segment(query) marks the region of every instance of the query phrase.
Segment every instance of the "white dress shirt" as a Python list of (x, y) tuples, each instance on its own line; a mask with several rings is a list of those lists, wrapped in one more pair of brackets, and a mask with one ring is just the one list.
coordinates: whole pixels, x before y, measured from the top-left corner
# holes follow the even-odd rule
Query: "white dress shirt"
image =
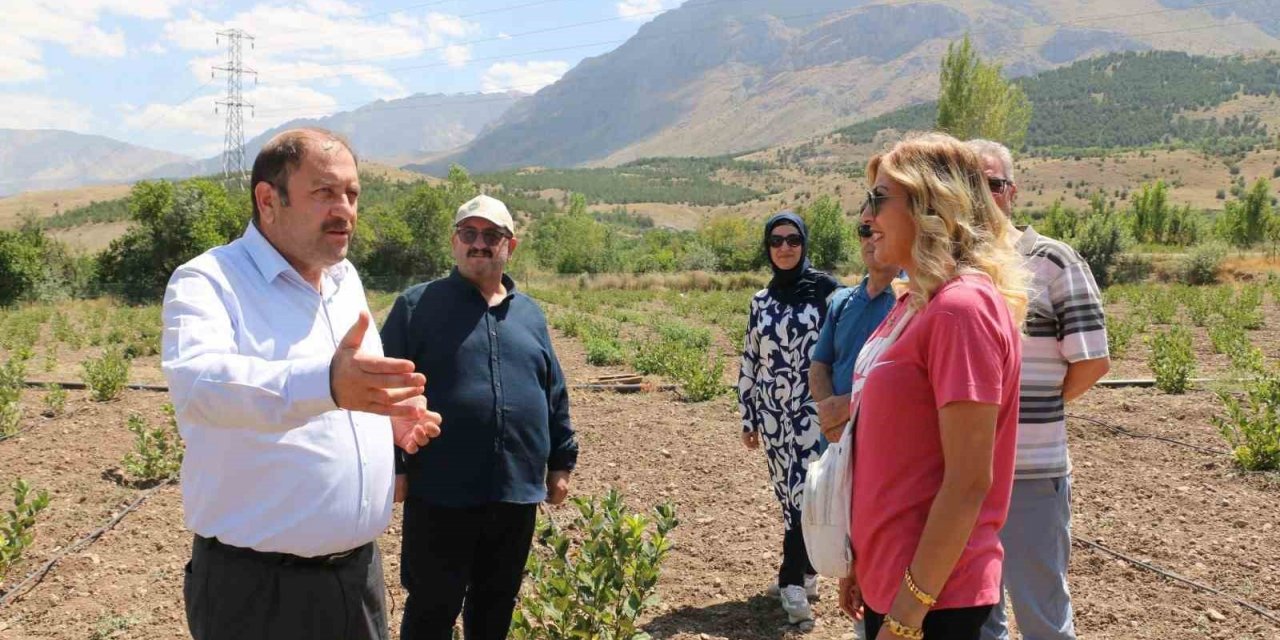
[[(329, 367), (338, 343), (368, 304), (356, 270), (346, 260), (323, 273), (321, 293), (307, 283), (251, 223), (242, 238), (207, 252), (178, 268), (170, 279), (164, 300), (162, 365), (186, 448), (181, 478), (186, 526), (195, 533), (235, 546), (311, 557), (350, 550), (376, 538), (389, 524), (393, 500), (393, 450), (391, 425), (387, 417), (338, 409), (330, 396)], [(375, 326), (368, 327), (361, 351), (381, 355), (383, 350)]]

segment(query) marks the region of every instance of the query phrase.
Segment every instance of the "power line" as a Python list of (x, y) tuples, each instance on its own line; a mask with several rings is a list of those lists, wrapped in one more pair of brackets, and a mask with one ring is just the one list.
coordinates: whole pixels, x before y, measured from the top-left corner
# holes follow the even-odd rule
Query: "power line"
[(214, 71), (221, 71), (226, 74), (227, 88), (226, 98), (215, 103), (226, 108), (226, 121), (222, 162), (223, 179), (229, 180), (236, 179), (242, 184), (247, 183), (244, 143), (243, 109), (248, 106), (252, 111), (253, 105), (243, 99), (242, 77), (247, 74), (257, 77), (257, 71), (243, 67), (242, 51), (243, 41), (248, 40), (252, 44), (254, 37), (238, 29), (231, 29), (218, 32), (218, 36), (228, 40), (228, 58), (225, 66), (214, 67)]
[[(712, 27), (704, 27), (656, 36), (637, 36), (621, 41), (604, 41), (580, 45), (576, 45), (510, 55), (476, 59), (467, 63), (505, 59), (548, 52), (591, 47), (635, 40), (657, 39), (689, 35), (697, 31), (705, 31)], [(1177, 29), (1128, 34), (1131, 37), (1162, 35), (1248, 25), (1254, 24), (1244, 21), (1202, 25)], [(306, 109), (321, 108), (334, 108), (334, 105), (326, 105), (314, 104), (279, 108), (262, 112), (272, 114), (299, 113)], [(1154, 12), (1143, 12), (1139, 14), (1125, 14), (1114, 16), (1100, 16), (1084, 20), (1116, 19), (1174, 11), (1184, 11), (1188, 9), (1171, 9)], [(396, 68), (382, 71), (402, 71), (444, 66), (448, 63), (430, 63)], [(721, 75), (721, 78), (741, 78), (758, 76), (759, 72), (754, 71), (745, 73)], [(359, 72), (322, 76), (315, 79), (329, 79), (362, 75), (367, 73)], [(368, 110), (375, 111), (387, 109), (420, 108), (432, 105), (413, 105), (415, 106), (372, 107)], [(1021, 31), (1078, 23), (1081, 20), (1030, 27)], [(1034, 44), (1005, 48), (1019, 50), (1040, 48), (1044, 44)], [(1243, 0), (1231, 0), (1210, 5), (1215, 6), (1237, 3)], [(523, 88), (517, 85), (499, 88), (498, 90), (509, 90)], [(505, 97), (495, 97), (487, 101), (496, 101), (506, 99)], [(544, 86), (540, 83), (523, 86), (528, 87)], [(352, 106), (358, 103), (349, 103), (342, 106)], [(367, 105), (369, 102), (363, 102), (358, 105)]]
[[(503, 13), (529, 7), (567, 1), (572, 0), (535, 0), (450, 17), (466, 18)], [(403, 13), (411, 10), (450, 3), (456, 0), (437, 0), (432, 2), (427, 2), (372, 14), (363, 15), (358, 17), (365, 20), (377, 17)], [(406, 29), (401, 26), (376, 26), (371, 25), (364, 27), (358, 27), (350, 30), (349, 33), (365, 34)], [(295, 29), (271, 32), (273, 36), (310, 32), (312, 29), (300, 28)]]
[[(374, 75), (447, 66), (465, 66), (477, 62), (507, 59), (530, 55), (629, 42), (684, 36), (717, 29), (720, 25), (710, 25), (650, 36), (636, 35), (629, 38), (560, 47), (470, 60), (463, 65), (450, 65), (446, 62), (425, 63), (367, 71), (342, 72), (298, 80), (310, 81)], [(1217, 2), (1185, 8), (1166, 9), (1124, 14), (1094, 16), (1028, 27), (1014, 31), (1025, 33), (1037, 30), (1115, 19), (1122, 19), (1236, 4), (1246, 0), (1223, 0)], [(1227, 24), (1203, 26), (1145, 34), (1130, 34), (1131, 36), (1156, 35), (1211, 28), (1252, 24), (1248, 22), (1236, 22)], [(819, 17), (845, 13), (847, 8), (833, 11), (813, 12), (777, 17), (784, 20)], [(598, 20), (584, 23), (577, 23), (517, 34), (509, 37), (514, 38), (602, 22)], [(380, 58), (363, 58), (318, 64), (318, 66), (334, 66), (368, 61)], [(914, 3), (918, 0), (901, 0), (868, 6), (894, 6)], [(1043, 44), (1031, 44), (1008, 48), (1021, 50), (1039, 48)], [(464, 46), (494, 40), (491, 38), (449, 46)], [(707, 4), (726, 0), (708, 0), (708, 2), (694, 6), (701, 7)], [(446, 48), (436, 47), (424, 51)], [(984, 31), (996, 31), (992, 28)]]
[[(1192, 6), (1131, 13), (1093, 16), (1040, 25), (1035, 25), (1013, 31), (1027, 32), (1043, 29), (1113, 19), (1129, 18), (1184, 11), (1192, 11), (1238, 4), (1246, 0), (1222, 0)], [(602, 23), (616, 21), (623, 18), (608, 18), (538, 29), (502, 37), (490, 38), (457, 44), (475, 44), (497, 40), (513, 39)], [(1162, 35), (1254, 24), (1246, 21), (1235, 22), (1127, 35), (1134, 38), (1149, 35)], [(305, 109), (333, 109), (336, 105), (322, 104), (274, 109), (263, 113), (300, 112)], [(717, 26), (698, 28), (660, 36), (633, 36), (632, 40), (676, 36), (717, 28)], [(782, 19), (793, 19), (843, 13), (849, 9), (841, 9), (836, 11), (816, 12), (778, 17)], [(400, 12), (409, 9), (442, 4), (450, 0), (419, 4), (368, 16), (372, 17)], [(731, 0), (706, 0), (702, 2), (688, 2), (681, 8), (701, 8)], [(918, 0), (899, 0), (867, 5), (860, 8), (892, 6), (912, 4)], [(561, 47), (554, 50), (564, 50), (612, 44), (626, 41), (605, 41), (594, 43)], [(374, 111), (429, 107), (433, 105), (425, 104), (409, 106), (403, 105), (370, 108)], [(208, 80), (177, 103), (181, 105), (213, 82)], [(148, 131), (165, 118), (163, 113), (140, 128), (140, 132)], [(537, 52), (526, 52), (507, 56), (494, 56), (483, 59), (487, 61), (531, 55)], [(500, 88), (504, 90), (540, 87), (542, 82), (523, 85), (515, 85)], [(364, 75), (368, 72), (326, 75), (315, 79), (334, 78)], [(493, 96), (474, 100), (468, 102), (487, 102), (510, 99), (505, 96)], [(122, 150), (109, 151), (93, 161), (100, 162), (118, 155)], [(1, 184), (42, 182), (37, 179), (0, 180)], [(340, 61), (321, 65), (328, 66), (364, 61), (377, 58), (360, 59)], [(400, 71), (421, 68), (433, 65), (414, 65), (393, 70)], [(527, 2), (510, 7), (519, 7), (544, 3), (552, 0), (542, 0), (538, 2)], [(675, 9), (660, 10), (635, 15), (658, 15)], [(1021, 45), (1011, 49), (1033, 49), (1043, 45)], [(749, 77), (759, 75), (753, 73), (735, 74), (726, 77)], [(369, 102), (362, 102), (339, 106), (364, 106)], [(433, 47), (421, 51), (428, 51), (445, 47)]]

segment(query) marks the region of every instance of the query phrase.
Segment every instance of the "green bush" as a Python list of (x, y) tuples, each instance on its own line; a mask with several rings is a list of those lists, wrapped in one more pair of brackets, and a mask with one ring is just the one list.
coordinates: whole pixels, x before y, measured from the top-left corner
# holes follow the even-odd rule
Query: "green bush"
[(513, 617), (510, 637), (516, 640), (638, 640), (649, 637), (639, 629), (638, 621), (647, 609), (657, 604), (656, 591), (662, 565), (672, 546), (669, 534), (678, 524), (673, 504), (665, 503), (656, 507), (652, 517), (628, 512), (620, 494), (612, 488), (602, 500), (579, 498), (572, 499), (578, 511), (571, 523), (563, 531), (548, 519), (540, 520), (537, 530), (538, 547), (527, 562), (528, 586)]
[(165, 425), (153, 429), (145, 419), (135, 414), (129, 416), (127, 428), (134, 436), (134, 450), (126, 454), (123, 463), (125, 470), (138, 481), (147, 482), (165, 481), (176, 477), (180, 471), (183, 457), (183, 445), (177, 430), (175, 415), (171, 404), (166, 404), (164, 408), (168, 418)]
[(1225, 406), (1226, 415), (1214, 417), (1214, 421), (1231, 447), (1236, 461), (1242, 468), (1252, 471), (1277, 470), (1280, 466), (1280, 412), (1280, 376), (1269, 374), (1245, 383), (1245, 393), (1243, 398), (1222, 391), (1218, 394)]
[(1204, 285), (1217, 283), (1221, 267), (1227, 253), (1227, 247), (1221, 243), (1211, 242), (1193, 248), (1183, 259), (1178, 270), (1184, 283), (1194, 285)]
[(1239, 343), (1248, 343), (1248, 339), (1243, 329), (1237, 325), (1224, 320), (1216, 323), (1209, 327), (1208, 331), (1213, 351), (1219, 354), (1230, 354)]
[(1134, 336), (1145, 328), (1145, 324), (1136, 319), (1120, 318), (1110, 313), (1106, 318), (1106, 323), (1108, 343), (1108, 352), (1111, 358), (1119, 359), (1125, 354)]
[(83, 380), (95, 401), (103, 402), (115, 399), (127, 385), (130, 368), (130, 361), (118, 347), (107, 348), (99, 358), (89, 357), (82, 363), (83, 371)]
[(1199, 289), (1187, 288), (1184, 293), (1180, 296), (1194, 325), (1198, 327), (1203, 327), (1207, 326), (1211, 317), (1217, 310), (1213, 304), (1213, 300)]
[(1256, 330), (1262, 328), (1264, 321), (1262, 308), (1264, 296), (1264, 288), (1259, 285), (1246, 285), (1239, 290), (1232, 304), (1227, 305), (1223, 312), (1224, 318), (1248, 330)]
[(11, 485), (14, 508), (0, 513), (0, 584), (3, 584), (4, 578), (9, 568), (13, 566), (33, 542), (34, 534), (32, 530), (35, 525), (38, 514), (48, 506), (49, 500), (48, 492), (42, 490), (32, 496), (30, 487), (27, 482), (20, 478)]
[(1191, 335), (1183, 327), (1174, 327), (1167, 331), (1157, 333), (1149, 338), (1152, 350), (1149, 364), (1155, 376), (1156, 387), (1168, 394), (1183, 394), (1190, 388), (1190, 381), (1195, 369), (1195, 363)]
[(68, 394), (66, 390), (61, 386), (55, 383), (51, 383), (46, 386), (46, 392), (44, 400), (45, 408), (43, 414), (48, 417), (56, 417), (60, 415), (64, 412)]
[(699, 327), (695, 327), (675, 321), (659, 321), (654, 327), (662, 339), (674, 342), (690, 349), (705, 350), (711, 346), (711, 334), (709, 330)]
[(586, 353), (588, 363), (597, 366), (608, 366), (620, 364), (625, 361), (625, 355), (619, 337), (617, 324), (606, 324), (606, 321), (598, 320), (587, 325), (586, 330), (581, 334)]
[(15, 358), (9, 358), (0, 369), (0, 436), (13, 436), (19, 429), (22, 417), (21, 398), (25, 383), (25, 361)]
[(1151, 259), (1146, 256), (1125, 253), (1115, 257), (1110, 273), (1110, 284), (1114, 285), (1123, 284), (1141, 283), (1146, 281), (1154, 271), (1154, 266)]
[(681, 387), (684, 400), (691, 402), (701, 402), (715, 398), (728, 392), (729, 387), (723, 383), (724, 363), (722, 359), (714, 356), (701, 356), (701, 352), (688, 350), (677, 363), (674, 377)]
[(1145, 293), (1143, 297), (1142, 309), (1146, 314), (1151, 323), (1167, 325), (1173, 323), (1178, 309), (1178, 300), (1169, 289), (1162, 287), (1150, 287)]

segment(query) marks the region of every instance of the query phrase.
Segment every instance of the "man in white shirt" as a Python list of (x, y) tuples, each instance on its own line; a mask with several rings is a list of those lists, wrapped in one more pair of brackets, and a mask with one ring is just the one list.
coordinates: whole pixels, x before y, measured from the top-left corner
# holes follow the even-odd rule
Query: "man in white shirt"
[(256, 157), (252, 175), (253, 221), (240, 239), (207, 252), (175, 270), (164, 299), (163, 367), (186, 448), (181, 481), (186, 525), (195, 535), (191, 562), (185, 568), (184, 595), (189, 628), (195, 640), (246, 639), (388, 639), (381, 557), (374, 541), (390, 522), (393, 497), (393, 442), (411, 452), (439, 433), (440, 416), (426, 410), (424, 379), (411, 361), (383, 358), (360, 279), (345, 257), (356, 224), (359, 187), (356, 159), (347, 142), (324, 130), (305, 129), (280, 133)]

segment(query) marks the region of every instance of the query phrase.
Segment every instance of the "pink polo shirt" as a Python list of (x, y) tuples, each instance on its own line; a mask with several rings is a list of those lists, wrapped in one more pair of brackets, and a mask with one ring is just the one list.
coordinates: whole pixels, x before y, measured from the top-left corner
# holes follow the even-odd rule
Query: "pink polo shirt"
[[(857, 576), (866, 604), (877, 613), (888, 612), (921, 537), (933, 501), (941, 485), (945, 467), (939, 431), (938, 409), (954, 401), (999, 404), (993, 465), (993, 482), (963, 553), (938, 598), (937, 610), (995, 604), (999, 599), (1003, 551), (997, 535), (1007, 516), (1015, 464), (1021, 351), (1021, 336), (1001, 295), (986, 275), (963, 275), (943, 284), (926, 307), (918, 312), (869, 373), (863, 391), (856, 435), (852, 529)], [(883, 333), (907, 307), (905, 294), (875, 335)]]

